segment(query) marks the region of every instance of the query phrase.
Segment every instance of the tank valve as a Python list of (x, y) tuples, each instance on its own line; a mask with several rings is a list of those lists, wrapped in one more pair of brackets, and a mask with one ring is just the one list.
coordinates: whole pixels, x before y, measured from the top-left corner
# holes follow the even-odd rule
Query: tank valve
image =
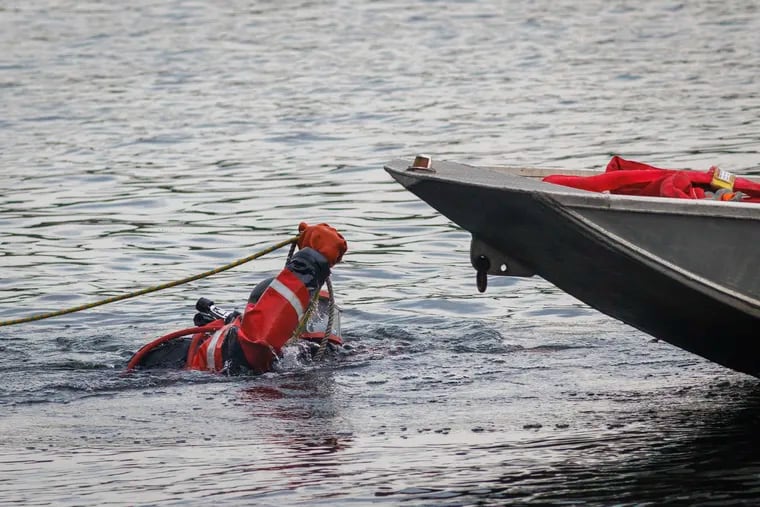
[(482, 293), (486, 292), (487, 286), (487, 273), (490, 268), (490, 260), (484, 255), (479, 255), (475, 261), (476, 275), (476, 283), (478, 291)]

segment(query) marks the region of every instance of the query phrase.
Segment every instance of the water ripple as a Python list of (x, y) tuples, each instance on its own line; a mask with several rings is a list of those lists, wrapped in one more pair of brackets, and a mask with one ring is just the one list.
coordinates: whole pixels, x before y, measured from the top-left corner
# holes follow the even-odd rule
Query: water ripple
[(758, 59), (760, 12), (754, 2), (426, 2), (413, 5), (397, 1), (323, 3), (298, 0), (271, 3), (138, 0), (127, 4), (64, 0), (0, 7), (0, 160), (4, 178), (0, 204), (0, 320), (59, 309), (198, 273), (241, 258), (292, 235), (301, 220), (333, 223), (349, 239), (349, 253), (333, 275), (351, 348), (326, 366), (292, 362), (280, 371), (255, 379), (224, 379), (185, 372), (129, 376), (119, 374), (132, 351), (151, 338), (191, 323), (195, 299), (202, 294), (229, 308), (240, 307), (253, 284), (282, 268), (285, 252), (184, 287), (48, 321), (0, 329), (0, 494), (8, 505), (195, 504), (341, 504), (480, 505), (573, 503), (630, 505), (691, 504), (750, 503), (758, 493), (755, 425), (758, 408), (755, 383), (604, 317), (540, 279), (493, 279), (486, 295), (477, 294), (468, 257), (469, 236), (397, 185), (381, 169), (386, 160), (422, 152), (470, 163), (602, 169), (612, 153), (666, 167), (721, 168), (758, 175)]

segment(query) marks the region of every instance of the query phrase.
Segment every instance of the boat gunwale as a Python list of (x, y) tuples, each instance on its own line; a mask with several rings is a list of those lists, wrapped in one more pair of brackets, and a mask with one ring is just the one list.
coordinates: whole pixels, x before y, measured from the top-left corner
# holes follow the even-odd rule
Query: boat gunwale
[[(708, 216), (732, 219), (760, 220), (760, 204), (731, 201), (720, 201), (705, 199), (686, 199), (663, 197), (626, 195), (594, 192), (541, 181), (543, 177), (554, 174), (585, 176), (600, 174), (600, 171), (586, 170), (565, 171), (556, 169), (499, 166), (495, 167), (471, 165), (448, 161), (437, 162), (443, 172), (437, 172), (435, 162), (432, 167), (435, 171), (408, 170), (408, 161), (397, 159), (386, 163), (385, 169), (411, 179), (441, 180), (454, 182), (466, 186), (508, 189), (518, 192), (533, 193), (546, 193), (569, 207), (660, 214), (674, 214), (696, 216)], [(502, 181), (468, 180), (464, 174), (452, 174), (449, 164), (488, 172), (507, 178), (514, 178), (531, 182), (532, 188), (521, 188), (508, 185)]]

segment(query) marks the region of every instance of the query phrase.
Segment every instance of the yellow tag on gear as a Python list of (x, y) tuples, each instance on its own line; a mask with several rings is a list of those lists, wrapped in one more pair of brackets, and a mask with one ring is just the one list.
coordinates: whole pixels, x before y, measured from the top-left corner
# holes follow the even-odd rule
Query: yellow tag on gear
[(717, 167), (714, 167), (711, 185), (713, 188), (718, 189), (724, 188), (730, 191), (733, 191), (736, 176), (728, 171), (723, 170)]

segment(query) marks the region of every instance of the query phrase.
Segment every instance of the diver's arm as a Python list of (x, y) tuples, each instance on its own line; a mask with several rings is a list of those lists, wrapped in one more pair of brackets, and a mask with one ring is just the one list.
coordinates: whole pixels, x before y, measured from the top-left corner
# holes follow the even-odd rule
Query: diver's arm
[[(263, 373), (271, 370), (272, 363), (297, 326), (300, 319), (308, 306), (311, 297), (320, 287), (329, 274), (329, 267), (324, 255), (308, 247), (296, 253), (286, 266), (270, 284), (256, 303), (248, 303), (242, 318), (238, 317), (221, 329), (199, 347), (188, 366), (192, 369), (221, 371), (224, 367), (225, 359), (228, 355), (222, 353), (226, 341), (231, 348), (237, 346), (237, 352), (228, 349), (228, 354), (238, 354), (242, 353), (245, 365), (256, 373)], [(230, 333), (234, 334), (235, 340), (228, 341)]]
[[(248, 304), (242, 318), (240, 342), (245, 353), (247, 342), (271, 346), (277, 354), (290, 337), (297, 326), (300, 319), (308, 307), (311, 298), (324, 282), (330, 272), (327, 260), (317, 251), (307, 247), (297, 252), (264, 292), (257, 303)], [(246, 359), (254, 359), (246, 354)]]
[(347, 242), (337, 230), (326, 224), (310, 226), (302, 222), (299, 226), (300, 233), (298, 244), (300, 251), (296, 253), (256, 302), (247, 306), (241, 321), (241, 332), (237, 338), (248, 364), (255, 370), (264, 371), (270, 369), (272, 361), (294, 332), (302, 316), (306, 312), (311, 299), (320, 288), (330, 273), (330, 267), (341, 261), (347, 249)]

